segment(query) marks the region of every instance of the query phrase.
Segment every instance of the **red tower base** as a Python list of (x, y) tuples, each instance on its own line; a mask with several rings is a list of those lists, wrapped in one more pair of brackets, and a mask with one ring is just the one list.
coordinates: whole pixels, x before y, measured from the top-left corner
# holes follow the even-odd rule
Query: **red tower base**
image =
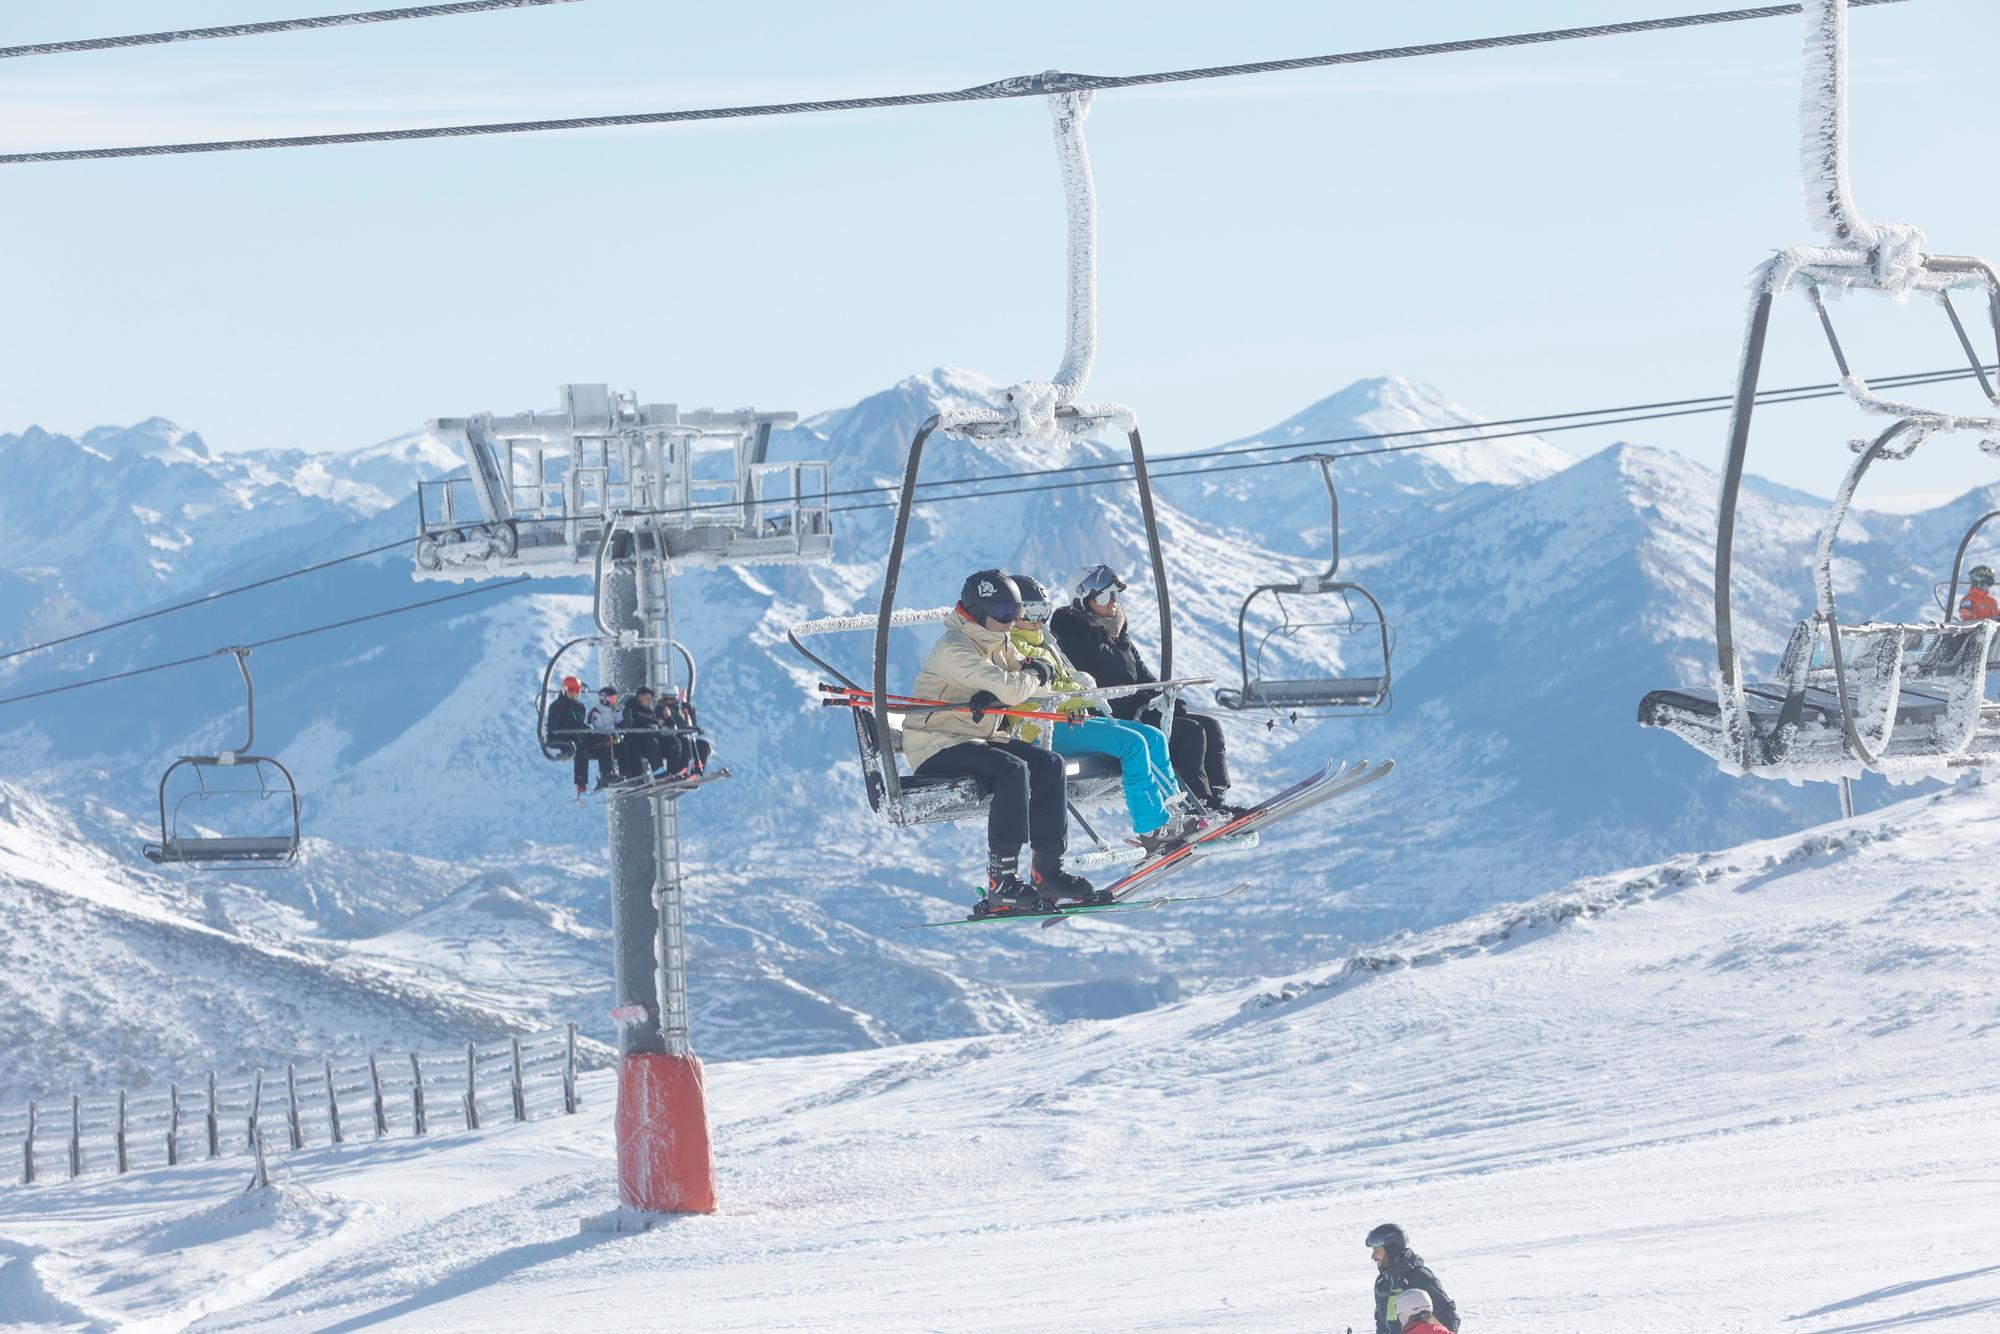
[(621, 1059), (615, 1126), (620, 1197), (627, 1208), (654, 1212), (709, 1213), (716, 1209), (715, 1182), (705, 1100), (703, 1067), (697, 1057), (632, 1052)]

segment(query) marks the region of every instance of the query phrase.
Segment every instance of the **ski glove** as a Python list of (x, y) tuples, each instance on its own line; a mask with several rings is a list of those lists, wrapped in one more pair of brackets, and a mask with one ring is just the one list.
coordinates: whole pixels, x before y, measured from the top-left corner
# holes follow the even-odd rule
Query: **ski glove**
[(1056, 704), (1056, 709), (1074, 720), (1080, 716), (1094, 713), (1098, 709), (1095, 701), (1083, 695), (1073, 695), (1060, 699)]
[(1051, 684), (1053, 677), (1053, 671), (1046, 662), (1037, 658), (1029, 658), (1023, 662), (1023, 670), (1034, 674), (1040, 683), (1045, 686)]
[(983, 721), (987, 710), (1001, 707), (1001, 702), (997, 696), (990, 691), (980, 690), (971, 696), (968, 702), (972, 721), (976, 723)]

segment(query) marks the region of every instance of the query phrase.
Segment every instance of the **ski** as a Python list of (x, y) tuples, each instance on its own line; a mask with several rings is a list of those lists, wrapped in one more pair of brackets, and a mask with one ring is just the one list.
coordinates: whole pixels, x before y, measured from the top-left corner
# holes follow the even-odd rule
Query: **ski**
[(728, 768), (718, 768), (694, 777), (675, 776), (663, 779), (645, 778), (622, 780), (576, 798), (579, 804), (614, 797), (676, 795), (698, 789), (708, 783), (734, 776)]
[[(1243, 833), (1256, 833), (1296, 813), (1354, 791), (1383, 777), (1393, 769), (1393, 759), (1375, 767), (1365, 761), (1351, 767), (1329, 761), (1321, 770), (1250, 809), (1243, 815), (1180, 846), (1166, 855), (1143, 864), (1108, 888), (1114, 903), (1121, 902), (1149, 888), (1162, 878), (1186, 869), (1204, 857), (1204, 845), (1214, 840)], [(1057, 920), (1052, 918), (1043, 922), (1045, 930)]]
[(1119, 912), (1143, 912), (1180, 904), (1214, 901), (1236, 897), (1250, 890), (1252, 882), (1244, 881), (1223, 892), (1197, 895), (1167, 896), (1106, 904), (1082, 904), (1049, 912), (1021, 913), (1004, 913), (903, 925), (902, 930), (1005, 922), (1046, 921), (1073, 916), (1098, 915)]

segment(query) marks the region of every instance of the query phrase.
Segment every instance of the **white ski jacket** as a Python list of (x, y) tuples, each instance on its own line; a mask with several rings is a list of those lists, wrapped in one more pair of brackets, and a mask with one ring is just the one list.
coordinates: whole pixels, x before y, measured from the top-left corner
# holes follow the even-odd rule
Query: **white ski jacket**
[[(991, 631), (956, 613), (929, 655), (915, 682), (914, 693), (921, 698), (963, 703), (982, 690), (991, 693), (1004, 706), (1018, 706), (1044, 687), (1038, 674), (1025, 669), (1023, 660), (1010, 643), (1008, 631)], [(940, 711), (907, 715), (904, 725), (903, 752), (913, 769), (946, 747), (967, 742), (992, 742), (1010, 719), (989, 715), (976, 723), (966, 711)]]

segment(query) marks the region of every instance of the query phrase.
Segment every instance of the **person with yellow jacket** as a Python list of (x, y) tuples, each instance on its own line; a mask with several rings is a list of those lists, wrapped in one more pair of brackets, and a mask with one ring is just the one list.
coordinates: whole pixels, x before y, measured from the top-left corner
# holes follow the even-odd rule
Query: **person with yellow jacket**
[[(1009, 633), (1020, 616), (1021, 594), (1008, 576), (996, 570), (981, 570), (966, 579), (955, 612), (915, 681), (916, 696), (969, 707), (909, 714), (903, 726), (903, 753), (919, 778), (971, 778), (989, 793), (987, 891), (975, 914), (1043, 911), (1062, 902), (1097, 902), (1098, 892), (1083, 878), (1062, 869), (1067, 842), (1067, 796), (1062, 759), (1055, 752), (1020, 739), (1007, 726), (1015, 720), (988, 710), (1019, 706), (1049, 685), (1053, 673), (1045, 663), (1023, 658), (1010, 642)], [(1018, 857), (1024, 842), (1033, 849), (1029, 876), (1022, 877)]]
[[(1100, 702), (1082, 693), (1096, 688), (1092, 677), (1071, 667), (1046, 631), (1054, 607), (1046, 587), (1033, 576), (1017, 573), (1011, 576), (1023, 600), (1021, 613), (1010, 636), (1015, 651), (1025, 659), (1046, 663), (1053, 679), (1043, 700), (1049, 708), (1070, 715), (1071, 721), (1051, 724), (1050, 746), (1059, 756), (1102, 754), (1120, 763), (1125, 801), (1139, 845), (1154, 856), (1170, 850), (1202, 827), (1202, 821), (1189, 809), (1172, 768), (1167, 737), (1158, 728), (1136, 720), (1118, 719)], [(1023, 740), (1037, 741), (1041, 724), (1023, 720), (1016, 732)]]

